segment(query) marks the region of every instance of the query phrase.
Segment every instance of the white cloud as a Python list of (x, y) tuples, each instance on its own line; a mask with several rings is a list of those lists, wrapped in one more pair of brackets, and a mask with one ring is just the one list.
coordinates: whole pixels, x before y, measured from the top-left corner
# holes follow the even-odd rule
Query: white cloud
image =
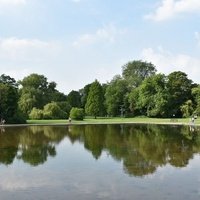
[(143, 60), (145, 60), (148, 62), (152, 62), (156, 67), (159, 73), (160, 72), (166, 74), (166, 75), (174, 71), (182, 71), (186, 73), (190, 79), (191, 79), (195, 82), (199, 83), (200, 65), (200, 59), (198, 58), (193, 57), (189, 55), (183, 54), (179, 54), (173, 55), (175, 54), (166, 51), (160, 47), (155, 51), (154, 49), (150, 48), (143, 49), (141, 56)]
[(114, 43), (116, 39), (117, 35), (122, 34), (126, 31), (124, 30), (117, 30), (117, 28), (113, 25), (108, 25), (110, 26), (106, 26), (103, 28), (98, 29), (95, 33), (91, 34), (90, 33), (86, 34), (84, 34), (78, 37), (76, 41), (73, 42), (73, 46), (76, 47), (86, 46), (89, 45), (94, 44), (100, 42), (105, 42)]
[(12, 37), (13, 38), (6, 38), (0, 39), (0, 74), (5, 74), (9, 75), (17, 80), (19, 80), (32, 73), (37, 73), (46, 75), (47, 74), (51, 74), (52, 66), (56, 66), (59, 62), (59, 56), (62, 48), (60, 44), (52, 41), (48, 42), (35, 39), (20, 39)]
[(188, 13), (199, 12), (200, 10), (200, 1), (198, 0), (162, 0), (161, 4), (158, 7), (155, 12), (145, 16), (146, 19), (150, 19), (156, 21), (162, 21), (170, 19), (180, 14)]
[(0, 39), (0, 58), (4, 60), (19, 61), (42, 60), (40, 59), (46, 58), (50, 53), (52, 57), (57, 48), (56, 46), (57, 45), (52, 42), (46, 42), (36, 39), (20, 39), (13, 37), (9, 38), (6, 38)]

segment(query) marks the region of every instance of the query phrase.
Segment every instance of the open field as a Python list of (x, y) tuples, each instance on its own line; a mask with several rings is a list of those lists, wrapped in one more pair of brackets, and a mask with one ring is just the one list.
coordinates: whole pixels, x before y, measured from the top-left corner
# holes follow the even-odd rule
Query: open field
[[(176, 118), (172, 119), (166, 118), (168, 119), (154, 118), (139, 117), (131, 118), (122, 118), (119, 117), (115, 118), (96, 118), (98, 119), (90, 118), (86, 118), (82, 121), (78, 121), (74, 120), (73, 119), (71, 123), (67, 120), (27, 120), (27, 124), (104, 124), (119, 123), (138, 123), (163, 124), (183, 124), (187, 125), (190, 124), (190, 119), (188, 118)], [(200, 125), (200, 119), (196, 119), (195, 122), (196, 125)]]

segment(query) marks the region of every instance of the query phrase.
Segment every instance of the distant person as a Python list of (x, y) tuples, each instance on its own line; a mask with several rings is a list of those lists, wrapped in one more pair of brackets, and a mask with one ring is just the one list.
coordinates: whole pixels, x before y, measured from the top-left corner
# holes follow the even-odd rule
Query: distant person
[(0, 123), (1, 125), (5, 124), (5, 120), (1, 118), (1, 122)]
[(192, 116), (191, 121), (193, 125), (195, 121), (195, 120), (194, 116)]
[(72, 121), (70, 117), (69, 117), (68, 121), (69, 121), (70, 124), (71, 122)]

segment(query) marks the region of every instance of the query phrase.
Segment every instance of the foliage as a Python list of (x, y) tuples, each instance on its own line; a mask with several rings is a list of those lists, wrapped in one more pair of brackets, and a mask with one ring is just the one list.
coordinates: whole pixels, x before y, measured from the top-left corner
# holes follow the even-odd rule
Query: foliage
[(84, 109), (83, 108), (79, 108), (73, 107), (70, 112), (70, 118), (72, 119), (79, 120), (83, 120), (84, 118)]
[(196, 110), (195, 111), (199, 116), (200, 114), (200, 85), (198, 86), (193, 88), (192, 90), (192, 94), (194, 98), (194, 101), (196, 105)]
[(84, 108), (86, 104), (88, 95), (89, 93), (90, 88), (91, 84), (86, 84), (88, 85), (85, 85), (83, 89), (80, 89), (79, 92), (81, 95), (81, 106)]
[(62, 101), (66, 100), (66, 96), (62, 93), (56, 90), (56, 83), (54, 82), (48, 82), (46, 77), (42, 75), (34, 74), (30, 74), (30, 75), (24, 78), (23, 80), (19, 81), (19, 84), (23, 87), (20, 89), (20, 93), (19, 106), (23, 113), (28, 116), (34, 106), (35, 108), (41, 109), (48, 103), (52, 102), (53, 101)]
[(200, 86), (192, 82), (184, 72), (178, 71), (172, 72), (167, 76), (163, 74), (156, 74), (156, 69), (153, 64), (139, 60), (135, 60), (124, 65), (122, 69), (122, 75), (117, 75), (109, 82), (105, 84), (101, 84), (96, 80), (92, 83), (86, 85), (81, 89), (77, 91), (72, 90), (67, 96), (56, 89), (57, 84), (54, 82), (48, 82), (47, 78), (43, 75), (35, 74), (31, 74), (17, 83), (14, 78), (4, 75), (0, 75), (0, 118), (4, 118), (7, 123), (24, 123), (26, 118), (30, 117), (32, 119), (48, 119), (69, 118), (71, 107), (84, 108), (85, 114), (96, 117), (99, 116), (134, 116), (141, 115), (151, 117), (166, 117), (171, 118), (172, 116), (179, 117), (187, 117), (194, 113), (199, 114), (200, 116)]
[(60, 102), (56, 102), (57, 104), (61, 109), (63, 111), (67, 114), (66, 115), (65, 117), (68, 118), (70, 113), (71, 108), (72, 108), (70, 104), (66, 101), (62, 101)]
[(154, 65), (151, 63), (144, 62), (140, 60), (136, 60), (136, 61), (129, 62), (123, 66), (122, 76), (127, 82), (131, 88), (134, 87), (134, 88), (139, 86), (145, 78), (149, 77), (155, 74), (156, 73), (156, 69)]
[(28, 115), (31, 111), (33, 107), (37, 107), (37, 102), (39, 102), (39, 99), (40, 95), (36, 95), (37, 91), (33, 88), (31, 88), (27, 89), (25, 88), (20, 91), (20, 98), (18, 103), (20, 108), (25, 115), (28, 116)]
[(38, 109), (34, 107), (31, 111), (29, 115), (29, 118), (32, 119), (43, 119), (43, 110), (39, 109)]
[(186, 74), (184, 72), (178, 71), (174, 71), (176, 72), (173, 72), (166, 77), (168, 78), (167, 85), (168, 105), (166, 109), (167, 112), (169, 117), (175, 115), (176, 117), (180, 117), (182, 116), (181, 107), (186, 101), (192, 99), (192, 93), (191, 95), (192, 87), (192, 80), (188, 79)]
[(193, 114), (194, 110), (192, 101), (191, 100), (187, 100), (181, 107), (182, 116), (185, 117), (189, 117)]
[(81, 96), (79, 92), (77, 91), (72, 90), (67, 96), (67, 101), (70, 105), (72, 107), (81, 107)]
[(49, 103), (45, 105), (43, 111), (43, 115), (44, 119), (65, 119), (67, 116), (67, 114), (60, 108), (56, 102), (51, 102), (53, 103)]
[(105, 96), (105, 102), (107, 110), (108, 115), (114, 116), (121, 115), (121, 110), (119, 109), (126, 109), (124, 108), (126, 96), (128, 91), (128, 86), (126, 81), (119, 76), (115, 76), (111, 82), (108, 85), (106, 89)]
[(21, 110), (19, 110), (19, 107), (16, 112), (14, 114), (7, 122), (13, 124), (25, 124), (26, 122), (26, 115), (25, 117)]
[(101, 116), (104, 110), (104, 100), (102, 87), (100, 83), (96, 80), (92, 83), (92, 84), (90, 88), (87, 100), (85, 107), (85, 110), (88, 115), (91, 115), (95, 117), (96, 118), (97, 116)]
[(129, 100), (131, 107), (132, 111), (134, 111), (139, 110), (144, 112), (140, 113), (151, 117), (165, 117), (166, 115), (165, 111), (167, 103), (166, 82), (166, 77), (162, 74), (158, 74), (153, 76), (152, 76), (145, 79), (142, 83), (137, 89), (133, 89), (129, 96)]
[(4, 119), (6, 122), (7, 123), (25, 123), (25, 120), (23, 115), (21, 115), (21, 113), (18, 107), (18, 101), (19, 97), (18, 92), (18, 85), (15, 80), (9, 76), (3, 74), (3, 75), (0, 76), (0, 119)]

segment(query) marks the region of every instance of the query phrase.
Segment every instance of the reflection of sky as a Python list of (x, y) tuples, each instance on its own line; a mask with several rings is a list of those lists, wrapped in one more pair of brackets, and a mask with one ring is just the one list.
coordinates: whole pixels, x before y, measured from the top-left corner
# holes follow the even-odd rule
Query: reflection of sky
[(83, 145), (77, 142), (72, 145), (68, 139), (66, 139), (57, 146), (57, 157), (49, 157), (45, 163), (36, 167), (32, 167), (27, 164), (25, 164), (20, 160), (15, 160), (13, 164), (9, 166), (0, 165), (0, 188), (1, 200), (19, 199), (22, 200), (28, 199), (32, 200), (39, 199), (53, 199), (61, 200), (59, 199), (73, 199), (77, 200), (81, 199), (120, 199), (145, 199), (151, 200), (158, 199), (168, 199), (172, 200), (179, 199), (195, 200), (200, 198), (200, 159), (199, 155), (194, 156), (194, 159), (190, 161), (187, 167), (181, 168), (177, 168), (167, 165), (163, 167), (159, 167), (155, 173), (141, 178), (131, 177), (124, 173), (122, 163), (114, 161), (111, 156), (108, 156), (104, 151), (99, 160), (95, 160), (89, 151), (85, 151)]

